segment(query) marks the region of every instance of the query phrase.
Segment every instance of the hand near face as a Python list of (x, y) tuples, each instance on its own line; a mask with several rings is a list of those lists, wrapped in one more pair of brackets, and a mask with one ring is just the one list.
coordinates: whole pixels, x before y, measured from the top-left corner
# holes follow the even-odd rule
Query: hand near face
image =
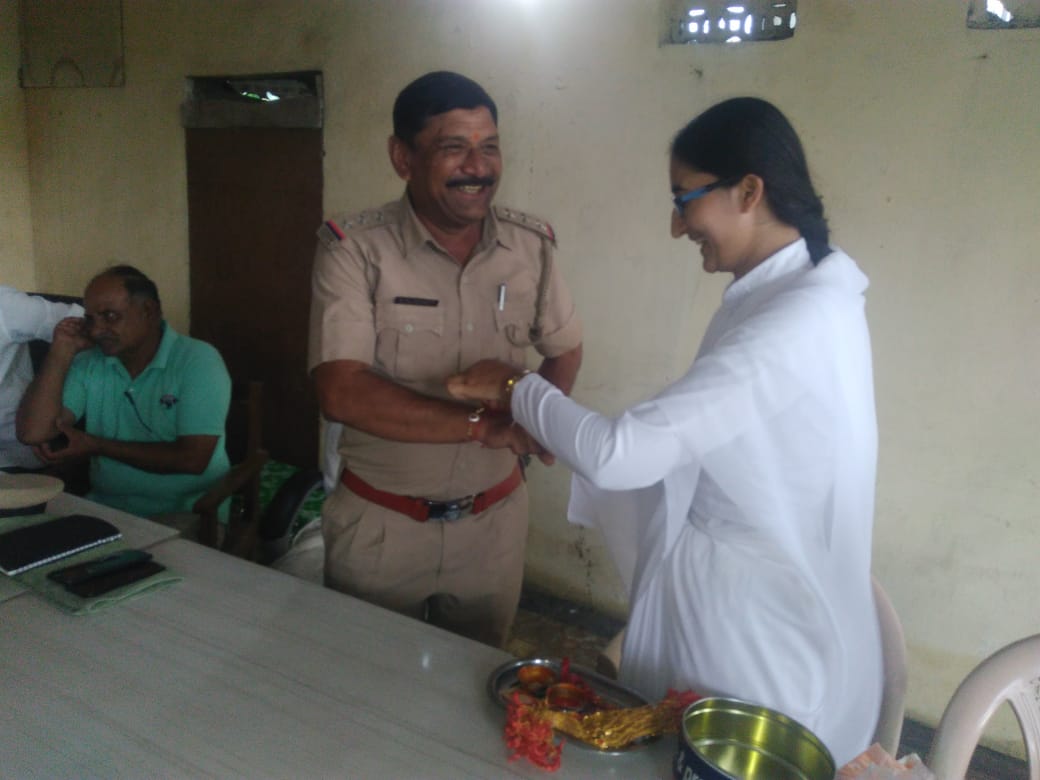
[(505, 389), (506, 381), (520, 372), (516, 367), (500, 361), (488, 359), (477, 362), (460, 374), (449, 377), (446, 381), (448, 392), (456, 399), (470, 401), (482, 402), (493, 407), (500, 406), (505, 398)]
[(94, 345), (87, 334), (84, 319), (77, 317), (63, 318), (55, 327), (51, 348), (68, 355), (74, 355)]

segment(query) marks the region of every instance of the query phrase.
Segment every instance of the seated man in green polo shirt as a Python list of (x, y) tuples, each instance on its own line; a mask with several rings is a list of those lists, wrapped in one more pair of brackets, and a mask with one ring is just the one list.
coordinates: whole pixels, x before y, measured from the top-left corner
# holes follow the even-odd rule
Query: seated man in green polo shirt
[[(53, 342), (42, 367), (23, 397), (17, 416), (17, 438), (35, 446), (39, 457), (54, 464), (90, 456), (91, 499), (143, 517), (188, 512), (196, 500), (230, 469), (224, 443), (225, 424), (230, 400), (230, 378), (220, 354), (209, 344), (177, 333), (163, 320), (157, 286), (138, 269), (121, 264), (105, 270), (87, 285), (84, 300), (85, 317), (63, 319), (55, 328)], [(77, 420), (85, 417), (85, 432), (74, 427)]]

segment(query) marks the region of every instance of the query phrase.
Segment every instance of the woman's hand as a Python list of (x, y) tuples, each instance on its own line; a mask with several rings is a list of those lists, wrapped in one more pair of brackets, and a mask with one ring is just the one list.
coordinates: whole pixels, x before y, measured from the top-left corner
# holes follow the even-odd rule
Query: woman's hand
[(500, 408), (505, 399), (506, 383), (508, 379), (522, 372), (514, 366), (497, 360), (487, 359), (475, 363), (462, 373), (447, 378), (446, 385), (448, 392), (455, 398), (460, 400), (482, 402), (494, 408)]

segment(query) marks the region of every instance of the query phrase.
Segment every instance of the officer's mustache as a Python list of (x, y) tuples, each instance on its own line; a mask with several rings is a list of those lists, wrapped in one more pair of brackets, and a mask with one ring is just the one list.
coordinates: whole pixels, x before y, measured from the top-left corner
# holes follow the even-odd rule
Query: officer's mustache
[(450, 188), (455, 188), (469, 186), (492, 187), (495, 183), (495, 177), (471, 177), (473, 178), (460, 179), (449, 181), (447, 185)]

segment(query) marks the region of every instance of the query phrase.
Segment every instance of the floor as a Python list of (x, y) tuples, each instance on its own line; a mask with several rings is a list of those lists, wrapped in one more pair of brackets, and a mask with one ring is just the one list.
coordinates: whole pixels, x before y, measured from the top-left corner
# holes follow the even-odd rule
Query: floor
[[(600, 614), (589, 608), (576, 605), (549, 595), (532, 591), (524, 591), (511, 638), (506, 647), (507, 651), (520, 658), (536, 657), (569, 658), (573, 664), (595, 669), (598, 653), (622, 627), (622, 622)], [(985, 748), (978, 748), (965, 780), (1029, 780), (1025, 762)], [(924, 724), (908, 719), (904, 725), (898, 757), (913, 753), (926, 758), (934, 731)]]
[(569, 658), (573, 664), (595, 669), (599, 653), (609, 640), (623, 628), (623, 622), (600, 614), (590, 608), (581, 606), (533, 591), (528, 590), (523, 593), (512, 636), (506, 647), (507, 651), (520, 658), (540, 657)]

